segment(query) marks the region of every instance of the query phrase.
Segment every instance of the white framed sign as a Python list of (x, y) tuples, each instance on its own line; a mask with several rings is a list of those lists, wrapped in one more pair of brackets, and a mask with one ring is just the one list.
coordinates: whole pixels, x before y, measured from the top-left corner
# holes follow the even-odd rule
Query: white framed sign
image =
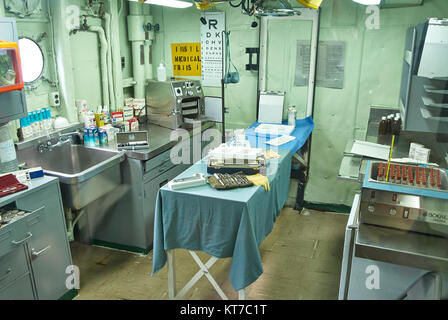
[(225, 12), (208, 12), (203, 14), (206, 24), (201, 23), (201, 52), (202, 74), (202, 86), (220, 87), (223, 74), (222, 64), (223, 62), (223, 54), (222, 54), (224, 42), (223, 35), (223, 31), (225, 31)]

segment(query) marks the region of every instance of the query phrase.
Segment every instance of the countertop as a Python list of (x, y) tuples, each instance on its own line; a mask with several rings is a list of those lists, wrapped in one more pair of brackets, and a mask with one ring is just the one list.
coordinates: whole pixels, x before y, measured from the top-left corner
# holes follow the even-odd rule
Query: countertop
[[(139, 125), (139, 131), (144, 131), (148, 132), (149, 142), (149, 148), (137, 150), (128, 150), (124, 151), (127, 157), (143, 161), (149, 160), (174, 147), (180, 140), (170, 140), (173, 133), (177, 132), (181, 133), (183, 129), (171, 129), (152, 124), (145, 123)], [(35, 146), (50, 139), (57, 139), (59, 134), (73, 131), (82, 130), (82, 125), (78, 123), (70, 125), (68, 128), (50, 133), (50, 134), (34, 138), (31, 140), (18, 142), (16, 145), (17, 150), (21, 150), (27, 148)], [(210, 128), (214, 127), (215, 123), (213, 122), (203, 122), (200, 133)], [(114, 142), (106, 146), (101, 146), (100, 148), (119, 152)], [(197, 134), (199, 130), (189, 129), (191, 130), (187, 130), (190, 136)]]
[(58, 182), (58, 178), (48, 176), (44, 176), (44, 177), (31, 180), (31, 182), (27, 183), (28, 189), (21, 191), (15, 193), (10, 195), (6, 196), (0, 198), (0, 207), (6, 205), (11, 202), (17, 200), (15, 199), (19, 198), (26, 196), (28, 193), (33, 192), (40, 189), (44, 187), (49, 183), (53, 182), (56, 183)]
[[(181, 132), (185, 129), (178, 129), (174, 130), (166, 128), (153, 124), (140, 124), (139, 131), (144, 131), (148, 132), (149, 142), (149, 148), (145, 149), (135, 150), (126, 150), (125, 153), (127, 157), (138, 160), (145, 161), (149, 160), (174, 147), (180, 140), (171, 140), (172, 134), (176, 132)], [(200, 133), (201, 133), (207, 129), (213, 127), (215, 123), (207, 122), (202, 125)], [(105, 148), (118, 151), (115, 143)], [(187, 130), (190, 136), (197, 134), (195, 130)]]
[[(445, 158), (448, 151), (448, 134), (439, 134), (419, 132), (402, 131), (396, 139), (393, 150), (392, 158), (408, 158), (410, 143), (413, 142), (424, 145), (431, 150), (429, 162), (438, 164), (442, 168), (448, 168), (448, 160)], [(373, 159), (363, 156), (350, 154), (354, 141), (352, 140), (347, 142), (339, 173), (339, 178), (352, 181), (362, 182), (366, 168), (367, 161)], [(377, 143), (378, 135), (378, 128), (381, 117), (389, 114), (399, 112), (395, 109), (372, 107), (370, 113), (366, 135), (364, 140), (368, 142)]]

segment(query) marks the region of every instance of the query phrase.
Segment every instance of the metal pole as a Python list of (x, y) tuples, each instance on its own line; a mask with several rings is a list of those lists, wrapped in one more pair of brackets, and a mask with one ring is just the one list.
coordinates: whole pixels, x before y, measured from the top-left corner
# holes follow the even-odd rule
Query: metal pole
[(225, 84), (224, 80), (225, 76), (225, 65), (224, 61), (225, 53), (224, 54), (225, 48), (225, 41), (224, 37), (226, 36), (226, 31), (222, 31), (222, 77), (221, 81), (222, 101), (222, 143), (225, 143), (225, 116)]

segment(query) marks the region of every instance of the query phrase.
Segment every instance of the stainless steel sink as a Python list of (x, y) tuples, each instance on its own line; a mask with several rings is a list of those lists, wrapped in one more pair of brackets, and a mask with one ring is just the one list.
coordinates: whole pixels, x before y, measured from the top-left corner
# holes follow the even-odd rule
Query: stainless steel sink
[(79, 145), (66, 144), (43, 153), (39, 153), (38, 149), (34, 146), (18, 151), (18, 158), (20, 163), (26, 163), (26, 167), (34, 167), (38, 166), (42, 167), (46, 175), (58, 177), (59, 179), (64, 207), (79, 210), (108, 193), (113, 191), (117, 186), (121, 184), (120, 163), (124, 160), (125, 156), (123, 152), (93, 148), (89, 148)]

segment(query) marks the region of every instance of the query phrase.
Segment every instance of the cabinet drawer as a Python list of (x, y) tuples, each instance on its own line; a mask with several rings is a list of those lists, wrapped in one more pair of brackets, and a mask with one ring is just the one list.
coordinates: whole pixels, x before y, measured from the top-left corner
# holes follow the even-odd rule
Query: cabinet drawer
[(0, 258), (4, 255), (8, 254), (15, 246), (13, 245), (12, 241), (14, 241), (16, 236), (15, 231), (14, 225), (10, 225), (4, 227), (0, 229)]
[(144, 171), (145, 173), (149, 173), (150, 171), (158, 169), (159, 167), (164, 165), (167, 166), (174, 166), (171, 161), (170, 156), (171, 149), (161, 154), (150, 160), (146, 161), (144, 167)]
[(0, 289), (0, 300), (33, 300), (35, 299), (31, 283), (30, 275), (29, 273), (24, 275), (18, 279), (12, 282), (5, 287)]
[[(37, 209), (33, 210), (32, 213), (25, 218), (24, 223), (27, 229), (36, 234), (36, 230), (38, 234), (46, 232), (45, 231), (46, 228), (47, 230), (46, 223), (47, 218), (46, 215), (46, 206), (42, 206)], [(43, 229), (45, 230), (40, 230)]]
[(6, 286), (11, 282), (16, 279), (28, 272), (28, 270), (25, 252), (24, 246), (19, 246), (7, 254), (3, 255), (0, 259), (0, 288), (4, 288)]

